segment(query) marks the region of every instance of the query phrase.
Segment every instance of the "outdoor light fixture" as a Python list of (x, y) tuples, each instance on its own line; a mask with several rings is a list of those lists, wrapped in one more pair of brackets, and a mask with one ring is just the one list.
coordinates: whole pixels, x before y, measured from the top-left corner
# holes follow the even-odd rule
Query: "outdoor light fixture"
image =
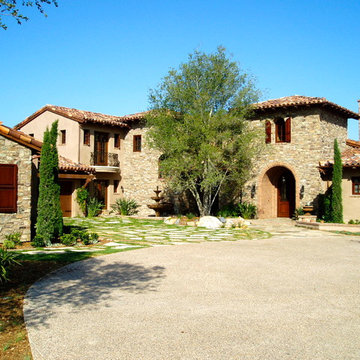
[(300, 199), (303, 199), (304, 195), (304, 185), (302, 185), (300, 189)]
[(256, 191), (256, 186), (254, 183), (251, 188), (251, 198), (253, 199), (255, 197)]

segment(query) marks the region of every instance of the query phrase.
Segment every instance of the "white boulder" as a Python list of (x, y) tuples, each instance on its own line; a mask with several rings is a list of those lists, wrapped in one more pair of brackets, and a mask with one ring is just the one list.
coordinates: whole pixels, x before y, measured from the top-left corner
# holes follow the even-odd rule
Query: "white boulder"
[(239, 218), (227, 218), (225, 223), (225, 227), (228, 228), (236, 228), (250, 225), (251, 223), (250, 221), (246, 220), (241, 217), (237, 217)]
[(223, 224), (217, 217), (211, 216), (203, 216), (205, 217), (201, 217), (197, 225), (199, 227), (204, 227), (210, 229), (215, 229), (220, 228), (224, 225)]

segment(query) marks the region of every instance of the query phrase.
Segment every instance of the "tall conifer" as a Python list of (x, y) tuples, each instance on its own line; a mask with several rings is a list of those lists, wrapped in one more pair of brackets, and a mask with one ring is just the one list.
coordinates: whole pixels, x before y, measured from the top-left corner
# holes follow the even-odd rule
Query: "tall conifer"
[(342, 194), (342, 166), (341, 155), (337, 140), (336, 138), (334, 141), (334, 161), (332, 181), (332, 194), (331, 213), (332, 222), (339, 223), (343, 223), (343, 217)]
[(58, 123), (56, 120), (52, 125), (50, 131), (46, 129), (43, 140), (43, 144), (41, 152), (39, 173), (40, 173), (39, 195), (37, 211), (36, 235), (42, 237), (46, 245), (50, 245), (52, 241), (56, 240), (63, 232), (63, 222), (60, 204), (60, 187), (58, 181), (58, 154), (56, 144)]

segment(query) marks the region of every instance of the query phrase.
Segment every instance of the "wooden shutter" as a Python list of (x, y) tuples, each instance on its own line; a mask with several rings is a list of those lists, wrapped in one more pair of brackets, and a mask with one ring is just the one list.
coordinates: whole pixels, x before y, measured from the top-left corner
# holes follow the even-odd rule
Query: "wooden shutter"
[(291, 140), (291, 118), (288, 118), (285, 122), (285, 142), (289, 142), (290, 144)]
[(265, 143), (271, 143), (271, 123), (268, 119), (265, 124), (265, 131), (266, 135), (265, 139)]
[(5, 213), (17, 213), (17, 165), (9, 164), (0, 164), (0, 212)]

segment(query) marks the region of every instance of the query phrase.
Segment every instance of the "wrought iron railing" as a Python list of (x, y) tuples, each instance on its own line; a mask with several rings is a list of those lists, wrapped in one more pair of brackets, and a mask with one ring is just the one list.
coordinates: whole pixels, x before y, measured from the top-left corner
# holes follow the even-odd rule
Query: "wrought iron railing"
[(97, 166), (111, 166), (118, 167), (120, 164), (119, 157), (118, 159), (118, 154), (114, 153), (107, 153), (101, 154), (101, 155), (95, 152), (91, 152), (90, 165)]

